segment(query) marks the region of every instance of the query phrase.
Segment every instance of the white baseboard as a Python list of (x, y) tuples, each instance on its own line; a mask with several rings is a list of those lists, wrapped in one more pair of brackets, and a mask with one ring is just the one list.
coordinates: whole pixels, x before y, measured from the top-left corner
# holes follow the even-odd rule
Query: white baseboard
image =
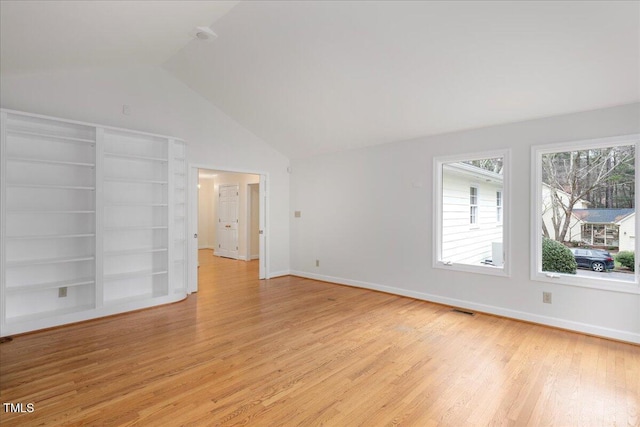
[(446, 297), (377, 284), (366, 282), (323, 275), (294, 270), (290, 270), (289, 274), (296, 276), (350, 286), (368, 289), (417, 299), (481, 312), (544, 325), (580, 332), (586, 334), (609, 338), (632, 343), (640, 344), (640, 334), (626, 331), (613, 329), (590, 324), (572, 321), (494, 306), (477, 303), (470, 301)]
[(240, 256), (236, 258), (231, 257), (227, 256), (224, 256), (220, 255), (220, 253), (214, 249), (213, 254), (214, 256), (218, 256), (223, 257), (229, 259), (246, 260), (244, 256)]
[(292, 274), (289, 270), (281, 270), (283, 271), (271, 272), (270, 273), (269, 278), (273, 278), (277, 277), (286, 276)]
[[(259, 259), (259, 254), (254, 254), (256, 255), (251, 255), (248, 259), (247, 257), (243, 255), (238, 257), (239, 260), (245, 260), (243, 261), (251, 260), (255, 260)], [(219, 256), (217, 252), (216, 254), (215, 248), (211, 246), (206, 246), (202, 247), (198, 247), (199, 250), (204, 249), (210, 249), (214, 251), (213, 255)]]

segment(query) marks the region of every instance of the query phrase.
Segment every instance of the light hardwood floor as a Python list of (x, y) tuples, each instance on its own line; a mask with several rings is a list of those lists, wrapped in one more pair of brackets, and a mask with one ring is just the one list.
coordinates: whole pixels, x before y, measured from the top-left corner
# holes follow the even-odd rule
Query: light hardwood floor
[(472, 317), (451, 311), (448, 307), (396, 296), (293, 277), (257, 281), (257, 263), (214, 258), (209, 251), (201, 251), (200, 291), (181, 303), (20, 336), (0, 346), (0, 400), (4, 403), (34, 403), (35, 412), (19, 414), (0, 412), (2, 427), (38, 425), (120, 425), (179, 426), (184, 425), (317, 426), (443, 425), (448, 426), (506, 425), (519, 426), (638, 426), (640, 422), (640, 347), (481, 314)]

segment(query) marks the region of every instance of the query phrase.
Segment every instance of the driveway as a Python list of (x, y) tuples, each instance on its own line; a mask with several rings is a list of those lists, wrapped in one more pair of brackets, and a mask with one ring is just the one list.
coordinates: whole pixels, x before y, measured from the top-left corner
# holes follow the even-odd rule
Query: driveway
[(576, 276), (600, 278), (601, 279), (617, 280), (633, 282), (634, 278), (634, 274), (632, 272), (626, 273), (614, 271), (605, 272), (595, 272), (591, 270), (583, 269), (579, 268), (576, 273)]

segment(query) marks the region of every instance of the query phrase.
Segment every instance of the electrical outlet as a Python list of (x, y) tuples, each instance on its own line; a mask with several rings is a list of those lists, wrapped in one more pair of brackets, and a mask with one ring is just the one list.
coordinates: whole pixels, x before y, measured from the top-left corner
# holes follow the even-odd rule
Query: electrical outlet
[(319, 260), (316, 260), (315, 265), (316, 263), (316, 267), (319, 267), (320, 263)]
[(67, 297), (67, 287), (62, 287), (58, 288), (58, 297), (60, 298)]
[(543, 292), (543, 303), (550, 304), (552, 303), (552, 293), (550, 292)]

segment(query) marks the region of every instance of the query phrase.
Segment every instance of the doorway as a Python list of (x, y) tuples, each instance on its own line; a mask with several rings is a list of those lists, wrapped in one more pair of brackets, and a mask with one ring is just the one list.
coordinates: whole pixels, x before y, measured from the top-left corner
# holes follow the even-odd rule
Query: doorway
[(265, 238), (266, 218), (266, 175), (262, 174), (222, 170), (197, 166), (189, 166), (190, 213), (189, 222), (190, 234), (193, 238), (189, 248), (190, 255), (189, 278), (189, 292), (196, 292), (198, 288), (198, 259), (209, 264), (215, 256), (217, 265), (225, 260), (232, 262), (249, 262), (258, 264), (258, 278), (262, 279), (267, 277), (266, 264), (266, 242)]

